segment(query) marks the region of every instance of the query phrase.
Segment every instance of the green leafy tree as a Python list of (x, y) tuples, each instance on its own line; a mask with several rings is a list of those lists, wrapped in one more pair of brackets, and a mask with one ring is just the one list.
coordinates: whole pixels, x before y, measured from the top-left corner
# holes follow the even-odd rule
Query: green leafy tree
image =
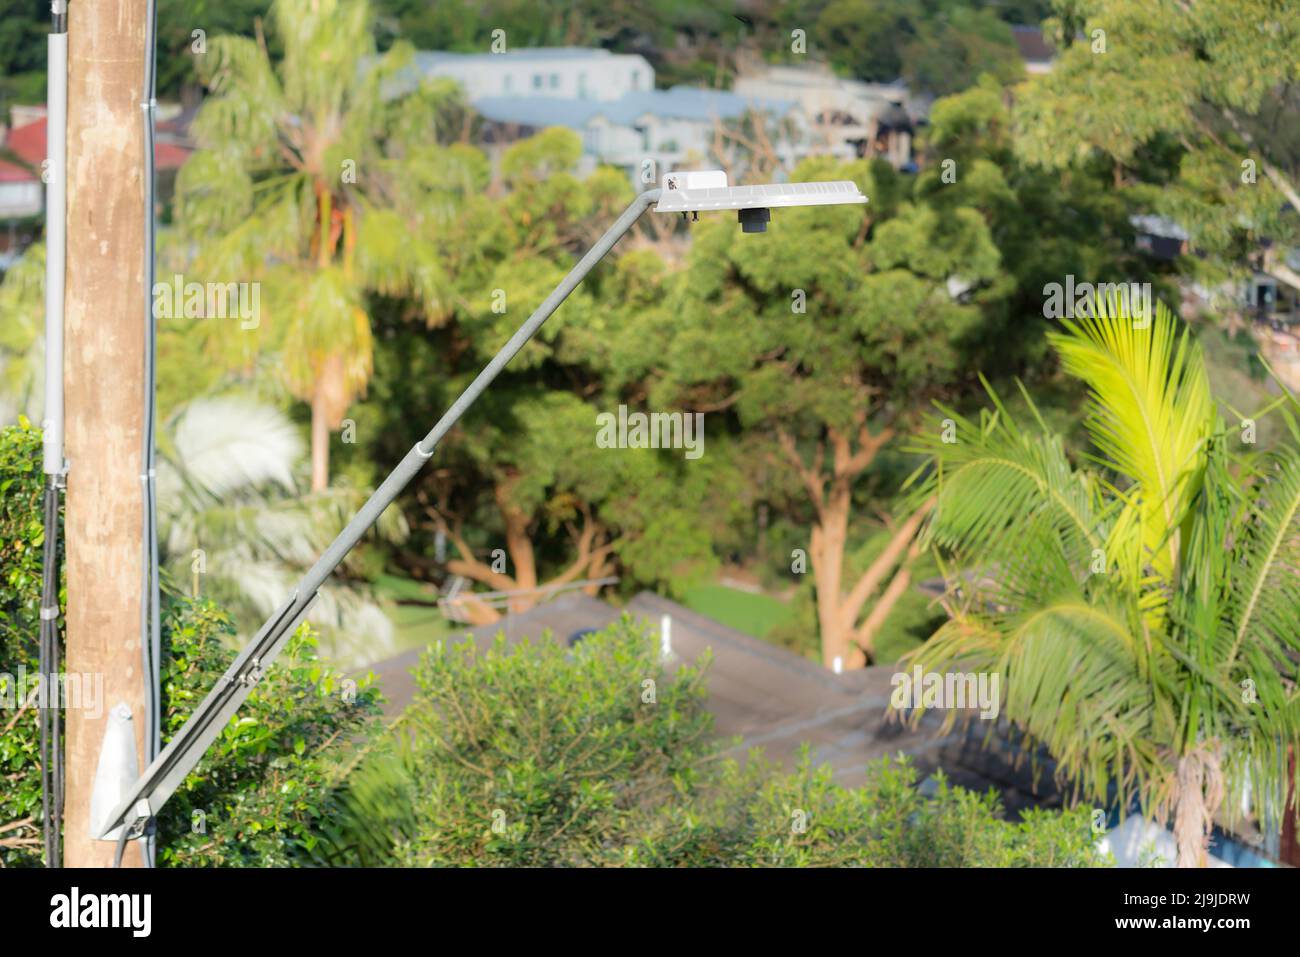
[[(3, 0), (0, 4), (0, 111), (6, 110), (10, 103), (30, 104), (42, 100), (45, 94), (45, 37), (49, 15), (49, 5), (38, 0)], [(8, 119), (0, 112), (0, 120)]]
[(938, 495), (928, 535), (951, 564), (948, 621), (914, 657), (931, 670), (993, 671), (1003, 674), (1003, 712), (1047, 748), (1089, 799), (1105, 803), (1113, 786), (1125, 804), (1136, 792), (1147, 811), (1163, 819), (1172, 811), (1180, 866), (1204, 864), (1213, 814), (1249, 781), (1264, 827), (1276, 827), (1297, 782), (1285, 755), (1300, 742), (1300, 698), (1296, 694), (1300, 625), (1300, 454), (1296, 442), (1256, 455), (1218, 418), (1199, 347), (1164, 308), (1138, 320), (1113, 301), (1051, 338), (1065, 371), (1087, 385), (1090, 395), (1086, 426), (1093, 452), (1076, 463), (1042, 421), (1019, 425), (994, 394), (995, 411), (972, 420), (945, 409), (955, 426), (953, 443), (935, 433), (918, 441), (935, 466), (919, 496)]
[[(964, 205), (981, 210), (989, 222), (1003, 260), (1014, 281), (1010, 296), (997, 305), (1001, 327), (995, 336), (1001, 347), (1014, 340), (1026, 351), (1019, 354), (1025, 370), (1046, 360), (1047, 344), (1041, 335), (1024, 335), (1025, 316), (1043, 313), (1044, 287), (1073, 275), (1080, 281), (1113, 282), (1148, 281), (1172, 294), (1173, 288), (1135, 248), (1131, 223), (1132, 198), (1115, 190), (1109, 166), (1095, 158), (1063, 172), (1045, 173), (1016, 152), (1016, 101), (1003, 84), (988, 75), (964, 92), (935, 101), (928, 130), (922, 138), (923, 168), (917, 177), (916, 194), (941, 210)], [(982, 368), (1000, 375), (1012, 368), (992, 353), (981, 357)]]
[(907, 39), (916, 36), (917, 8), (901, 0), (836, 0), (823, 9), (817, 21), (817, 37), (826, 48), (834, 63), (861, 80), (885, 82), (898, 78), (903, 72), (903, 52)]
[(967, 89), (983, 74), (989, 74), (1005, 84), (1023, 77), (1023, 68), (1010, 26), (989, 10), (958, 6), (922, 23), (916, 37), (903, 48), (903, 74), (911, 87), (941, 96)]
[(929, 202), (908, 200), (907, 184), (884, 163), (836, 165), (829, 160), (802, 163), (796, 179), (854, 179), (871, 200), (869, 206), (781, 210), (764, 237), (743, 236), (730, 222), (712, 222), (696, 228), (688, 262), (644, 347), (651, 400), (727, 411), (739, 431), (765, 435), (769, 462), (793, 480), (790, 507), (812, 525), (805, 558), (793, 557), (814, 578), (823, 663), (859, 666), (870, 653), (881, 615), (864, 615), (868, 600), (917, 557), (914, 540), (920, 516), (902, 516), (886, 549), (851, 580), (846, 580), (845, 557), (850, 541), (855, 489), (898, 429), (906, 427), (926, 395), (937, 396), (959, 384), (985, 316), (982, 303), (1004, 297), (1009, 286), (988, 223), (978, 208), (958, 203), (941, 210)]
[[(316, 633), (303, 626), (189, 778), (181, 786), (159, 816), (161, 862), (178, 866), (300, 866), (313, 861), (327, 821), (341, 810), (336, 802), (342, 780), (377, 727), (377, 693), (366, 680), (350, 680), (318, 658)], [(33, 866), (41, 864), (41, 772), (36, 703), (22, 705), (11, 683), (23, 667), (31, 677), (37, 673), (42, 551), (45, 533), (42, 510), (41, 433), (25, 422), (0, 430), (0, 675), (0, 694), (14, 696), (15, 707), (0, 709), (0, 865)], [(164, 613), (164, 656), (162, 667), (164, 741), (175, 733), (230, 665), (235, 629), (231, 618), (209, 600), (169, 600)]]
[[(397, 559), (423, 577), (451, 573), (495, 591), (511, 592), (506, 608), (525, 611), (553, 588), (617, 573), (638, 582), (676, 589), (715, 564), (710, 535), (736, 511), (726, 441), (709, 442), (704, 462), (685, 462), (682, 452), (598, 448), (598, 415), (616, 412), (621, 402), (640, 409), (637, 316), (659, 305), (670, 273), (640, 231), (577, 289), (441, 445), (438, 466), (417, 478), (407, 505), (417, 532)], [(409, 446), (410, 420), (428, 421), (455, 398), (632, 198), (625, 175), (606, 167), (579, 178), (580, 140), (569, 130), (552, 129), (513, 145), (502, 154), (498, 172), (505, 195), (470, 199), (463, 208), (476, 227), (457, 232), (447, 272), (455, 278), (451, 315), (433, 334), (408, 334), (397, 321), (383, 320), (374, 397), (357, 410), (360, 455), (381, 460), (402, 455)], [(474, 621), (492, 621), (500, 612), (466, 592), (460, 606)], [(450, 549), (444, 566), (430, 559), (439, 536)], [(713, 518), (701, 520), (701, 505)]]
[(12, 422), (18, 413), (38, 421), (43, 417), (44, 359), (44, 243), (31, 245), (5, 275), (0, 284), (0, 314), (5, 317), (0, 325), (0, 421)]
[(584, 640), (567, 656), (561, 644), (550, 642), (509, 655), (502, 643), (480, 658), (470, 643), (428, 652), (417, 673), (421, 697), (404, 722), (413, 735), (415, 812), (426, 825), (397, 854), (409, 864), (492, 863), (523, 865), (592, 863), (603, 857), (610, 832), (617, 833), (644, 808), (672, 799), (691, 787), (697, 758), (707, 749), (711, 718), (703, 708), (704, 689), (699, 669), (687, 666), (667, 681), (654, 643), (643, 635), (633, 640)]
[[(486, 401), (475, 417), (479, 422), (450, 444), (451, 465), (443, 476), (426, 484), (422, 511), (456, 550), (446, 564), (448, 572), (511, 594), (507, 607), (516, 613), (532, 607), (550, 590), (575, 581), (604, 578), (620, 568), (639, 582), (663, 585), (676, 592), (714, 569), (716, 563), (710, 533), (714, 526), (698, 513), (713, 508), (715, 518), (731, 513), (726, 493), (735, 485), (728, 448), (709, 445), (705, 462), (686, 461), (681, 452), (597, 447), (598, 415), (613, 414), (562, 390), (529, 392), (518, 388)], [(473, 621), (493, 621), (498, 613), (467, 595), (462, 604)], [(468, 475), (489, 478), (491, 499), (465, 482)], [(466, 519), (478, 517), (479, 534), (466, 534)], [(486, 558), (494, 548), (501, 548), (503, 562)], [(454, 475), (462, 462), (466, 472)], [(593, 595), (597, 586), (584, 586)]]
[(1062, 51), (1053, 72), (1024, 86), (1017, 109), (1018, 149), (1024, 158), (1048, 169), (1063, 169), (1097, 155), (1112, 164), (1116, 185), (1129, 186), (1135, 199), (1180, 223), (1190, 233), (1193, 249), (1209, 257), (1204, 265), (1212, 278), (1256, 269), (1300, 290), (1300, 275), (1287, 261), (1287, 251), (1300, 241), (1300, 140), (1293, 120), (1300, 105), (1300, 9), (1284, 0), (1224, 0), (1214, 3), (1182, 3), (1170, 0), (1057, 0), (1058, 17), (1048, 23)]
[[(170, 99), (179, 95), (183, 102), (197, 101), (200, 91), (198, 63), (207, 53), (207, 39), (221, 35), (240, 34), (251, 36), (266, 25), (261, 22), (268, 8), (267, 0), (157, 0), (157, 85), (160, 93)], [(268, 51), (275, 60), (283, 55), (282, 45), (273, 28), (266, 39)]]
[[(973, 2), (881, 0), (833, 0), (817, 13), (816, 28), (811, 37), (834, 65), (858, 79), (882, 83), (903, 77), (912, 89), (942, 96), (967, 88), (984, 72), (1009, 82), (1023, 72), (1009, 23), (1025, 22), (1016, 18), (1017, 11)], [(784, 19), (809, 15), (805, 7), (788, 10)]]

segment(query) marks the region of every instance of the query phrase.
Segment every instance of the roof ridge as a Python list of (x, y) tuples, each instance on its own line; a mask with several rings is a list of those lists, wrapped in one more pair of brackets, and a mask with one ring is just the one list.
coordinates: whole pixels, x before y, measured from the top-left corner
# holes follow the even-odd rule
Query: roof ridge
[(633, 613), (637, 604), (648, 605), (662, 613), (667, 611), (680, 620), (749, 654), (764, 658), (773, 664), (800, 672), (805, 676), (837, 691), (855, 693), (856, 689), (845, 685), (834, 674), (783, 648), (771, 644), (653, 592), (642, 590), (628, 602), (626, 609)]

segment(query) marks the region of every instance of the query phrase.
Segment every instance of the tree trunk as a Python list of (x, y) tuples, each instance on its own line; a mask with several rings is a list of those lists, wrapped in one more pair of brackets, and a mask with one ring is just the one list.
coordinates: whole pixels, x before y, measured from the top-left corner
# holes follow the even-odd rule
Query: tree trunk
[(1174, 832), (1177, 848), (1176, 867), (1206, 867), (1208, 862), (1208, 848), (1214, 815), (1223, 799), (1223, 779), (1217, 755), (1203, 749), (1197, 749), (1179, 758), (1176, 774), (1175, 813)]
[(851, 505), (851, 492), (848, 483), (835, 482), (812, 529), (810, 555), (816, 589), (816, 601), (824, 666), (833, 669), (837, 658), (842, 667), (860, 666), (861, 662), (850, 662), (851, 652), (849, 641), (851, 622), (845, 623), (841, 612), (841, 592), (843, 563)]
[(311, 408), (311, 438), (310, 442), (311, 466), (311, 491), (318, 492), (328, 488), (329, 475), (330, 434), (327, 405), (327, 391), (323, 377), (319, 377), (312, 395)]
[[(68, 472), (65, 529), (67, 544), (67, 672), (102, 688), (97, 707), (68, 708), (67, 717), (65, 865), (111, 867), (115, 844), (91, 838), (90, 799), (108, 713), (120, 701), (131, 709), (137, 742), (137, 757), (143, 770), (144, 691), (140, 626), (141, 617), (143, 506), (142, 496), (143, 362), (146, 291), (143, 284), (143, 141), (140, 106), (144, 71), (145, 0), (75, 0), (69, 11), (68, 168), (65, 393)], [(133, 846), (123, 857), (123, 866), (138, 866), (139, 854)]]
[[(865, 599), (873, 592), (907, 546), (929, 506), (908, 520), (887, 548), (846, 595), (842, 594), (844, 553), (847, 543), (854, 480), (869, 467), (879, 450), (895, 433), (891, 426), (873, 435), (868, 428), (865, 409), (857, 416), (857, 451), (853, 450), (849, 433), (829, 428), (825, 440), (816, 446), (811, 465), (802, 460), (792, 435), (778, 426), (777, 441), (787, 461), (795, 468), (817, 512), (811, 532), (809, 555), (813, 568), (816, 604), (824, 665), (829, 668), (857, 669), (868, 663), (866, 654), (854, 641), (853, 625)], [(823, 471), (828, 445), (832, 452), (829, 478)]]
[[(524, 591), (536, 589), (538, 584), (535, 555), (528, 529), (529, 517), (511, 499), (511, 492), (518, 481), (517, 477), (498, 482), (494, 489), (494, 495), (505, 526), (506, 549), (512, 568), (508, 570), (514, 580), (513, 589)], [(537, 594), (525, 594), (511, 597), (508, 608), (510, 613), (520, 613), (530, 610), (537, 602)]]
[[(526, 612), (551, 595), (556, 587), (578, 581), (585, 574), (590, 578), (603, 577), (614, 569), (609, 559), (613, 545), (604, 526), (592, 516), (589, 507), (584, 504), (579, 507), (584, 520), (580, 530), (570, 526), (577, 554), (568, 567), (545, 582), (539, 579), (535, 550), (529, 530), (533, 520), (511, 498), (518, 476), (498, 480), (494, 486), (494, 497), (505, 528), (508, 566), (504, 571), (494, 570), (495, 559), (485, 562), (477, 558), (457, 528), (453, 528), (439, 509), (421, 499), (436, 528), (450, 538), (459, 556), (446, 561), (446, 570), (499, 591), (527, 593), (512, 596), (505, 611), (512, 614)], [(502, 617), (498, 611), (471, 594), (460, 597), (459, 603), (474, 624), (493, 623)], [(586, 585), (581, 588), (587, 595), (596, 596), (600, 585)]]
[(1278, 857), (1281, 863), (1295, 867), (1300, 867), (1300, 843), (1297, 843), (1297, 803), (1300, 798), (1293, 786), (1295, 771), (1296, 755), (1293, 748), (1288, 745), (1287, 758), (1287, 773), (1284, 785), (1284, 793), (1286, 797), (1283, 802), (1280, 842)]

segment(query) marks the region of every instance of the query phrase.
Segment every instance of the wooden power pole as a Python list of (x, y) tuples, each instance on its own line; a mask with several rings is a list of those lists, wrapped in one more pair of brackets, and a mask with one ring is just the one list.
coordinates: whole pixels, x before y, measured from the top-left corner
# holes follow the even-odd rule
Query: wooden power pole
[[(69, 7), (69, 59), (67, 141), (67, 259), (65, 313), (65, 392), (67, 480), (65, 524), (67, 589), (66, 670), (70, 680), (102, 681), (98, 708), (68, 707), (66, 730), (65, 866), (112, 866), (115, 846), (91, 838), (90, 804), (101, 743), (110, 710), (120, 701), (131, 709), (137, 740), (137, 758), (143, 771), (144, 683), (141, 650), (141, 620), (143, 505), (141, 473), (144, 387), (143, 146), (141, 103), (144, 78), (146, 0), (71, 0)], [(133, 842), (123, 857), (123, 866), (139, 866), (141, 857)]]

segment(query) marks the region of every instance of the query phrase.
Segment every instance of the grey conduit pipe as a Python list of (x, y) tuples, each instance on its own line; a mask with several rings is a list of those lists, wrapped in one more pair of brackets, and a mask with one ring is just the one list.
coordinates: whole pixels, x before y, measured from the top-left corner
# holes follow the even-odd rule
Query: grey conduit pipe
[(39, 663), (43, 700), (38, 701), (42, 802), (43, 849), (46, 867), (60, 867), (63, 796), (63, 752), (58, 675), (60, 671), (59, 582), (59, 525), (61, 494), (66, 470), (63, 439), (64, 427), (63, 352), (66, 233), (67, 0), (51, 0), (51, 29), (47, 39), (47, 159), (44, 177), (46, 185), (44, 306), (45, 310), (45, 370), (43, 416), (43, 471), (46, 477), (43, 512), (45, 533), (42, 560), (42, 588), (39, 629)]
[(67, 56), (67, 0), (52, 0), (51, 31), (48, 35), (47, 129), (46, 204), (45, 229), (46, 251), (44, 298), (45, 314), (45, 369), (43, 427), (43, 471), (48, 476), (62, 476), (64, 472), (64, 405), (63, 370), (64, 292), (66, 244), (66, 178)]
[(658, 197), (661, 191), (657, 188), (639, 194), (611, 227), (582, 258), (485, 367), (420, 442), (415, 444), (303, 577), (282, 607), (266, 622), (189, 718), (100, 827), (101, 836), (125, 824), (123, 835), (137, 838), (197, 763), (263, 675), (293, 631), (308, 613), (319, 588), (430, 458), (441, 440), (570, 294)]

